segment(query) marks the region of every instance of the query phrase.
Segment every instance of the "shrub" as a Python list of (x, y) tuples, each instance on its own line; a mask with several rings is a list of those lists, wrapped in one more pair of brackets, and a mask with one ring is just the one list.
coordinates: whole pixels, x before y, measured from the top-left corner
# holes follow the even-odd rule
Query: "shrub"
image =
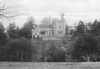
[(15, 39), (8, 42), (7, 42), (5, 46), (6, 50), (6, 59), (5, 57), (6, 61), (31, 61), (32, 57), (31, 59), (32, 51), (34, 49), (31, 45), (31, 41), (27, 39), (23, 38), (19, 38), (21, 39)]
[(95, 40), (94, 36), (89, 35), (85, 35), (83, 36), (76, 37), (78, 38), (76, 39), (75, 40), (72, 46), (71, 45), (70, 53), (72, 57), (72, 58), (78, 61), (95, 61), (95, 58), (92, 57), (96, 55), (94, 54), (98, 54), (99, 50), (98, 44), (96, 38)]
[(57, 44), (58, 43), (52, 43), (48, 44), (48, 46), (44, 52), (43, 55), (43, 60), (49, 62), (65, 62), (66, 56), (65, 55), (65, 51), (60, 48)]

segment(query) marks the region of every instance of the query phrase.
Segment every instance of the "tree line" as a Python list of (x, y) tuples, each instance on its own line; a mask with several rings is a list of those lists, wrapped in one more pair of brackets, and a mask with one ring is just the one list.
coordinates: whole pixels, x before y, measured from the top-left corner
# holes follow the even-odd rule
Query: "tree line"
[[(34, 23), (34, 19), (33, 17), (29, 17), (27, 21), (23, 26), (24, 27), (19, 28), (14, 22), (9, 24), (7, 28), (4, 28), (4, 27), (1, 21), (0, 26), (0, 61), (23, 61), (27, 62), (31, 61), (36, 62), (53, 62), (51, 61), (55, 62), (62, 61), (62, 62), (66, 60), (64, 59), (65, 57), (65, 53), (61, 46), (63, 45), (59, 44), (58, 43), (60, 42), (55, 43), (57, 42), (51, 41), (39, 41), (37, 40), (36, 42), (32, 42), (35, 40), (31, 40), (32, 36), (32, 30), (35, 24), (35, 26), (38, 26)], [(63, 55), (64, 57), (62, 57)]]
[(89, 22), (85, 24), (83, 21), (79, 21), (78, 26), (76, 26), (76, 29), (73, 34), (72, 39), (73, 43), (72, 41), (71, 50), (67, 52), (71, 53), (70, 54), (73, 60), (74, 59), (76, 61), (93, 61), (91, 62), (95, 61), (93, 62), (100, 61), (100, 41), (99, 43), (100, 37), (99, 39), (100, 35), (100, 26), (99, 28), (100, 24), (100, 21), (96, 20), (92, 23), (90, 22)]
[[(96, 20), (92, 23), (93, 22), (84, 23), (83, 21), (79, 21), (78, 25), (76, 27), (75, 25), (75, 30), (72, 29), (70, 35), (71, 33), (72, 37), (68, 37), (68, 27), (66, 27), (66, 37), (64, 37), (68, 40), (63, 40), (59, 41), (55, 40), (56, 41), (51, 40), (45, 41), (35, 41), (35, 42), (31, 40), (31, 36), (32, 34), (31, 32), (33, 28), (34, 30), (34, 25), (37, 26), (33, 17), (29, 17), (27, 21), (24, 25), (24, 26), (20, 28), (14, 23), (10, 23), (7, 28), (4, 27), (1, 21), (0, 26), (0, 61), (13, 61), (30, 62), (86, 62), (91, 61), (93, 62), (100, 61), (100, 21)], [(51, 19), (50, 17), (45, 17), (41, 22), (40, 27), (48, 27), (52, 28), (53, 27), (52, 25), (54, 21), (55, 23), (55, 19)], [(6, 7), (5, 4), (1, 7), (0, 8), (0, 18), (9, 18), (14, 17), (19, 15), (13, 15), (7, 16), (7, 9), (11, 8), (10, 7)]]
[[(100, 21), (96, 20), (92, 23), (91, 22), (85, 23), (83, 21), (79, 21), (78, 25), (76, 27), (75, 25), (75, 30), (72, 30), (72, 37), (69, 38), (67, 35), (68, 31), (68, 29), (66, 26), (66, 37), (64, 37), (68, 40), (52, 41), (54, 40), (42, 41), (38, 41), (34, 42), (31, 40), (32, 36), (32, 29), (34, 29), (34, 25), (37, 26), (33, 17), (31, 17), (33, 16), (29, 17), (27, 21), (23, 26), (24, 27), (19, 28), (15, 23), (10, 23), (7, 28), (4, 28), (4, 27), (1, 21), (0, 26), (0, 61), (25, 61), (42, 62), (72, 62), (76, 61), (81, 62), (86, 61), (99, 61), (100, 59), (100, 35), (99, 37), (100, 33)], [(50, 18), (44, 18), (41, 22), (43, 23), (38, 26), (42, 27), (52, 27), (52, 23), (55, 21)]]
[(56, 41), (52, 40), (44, 41), (38, 41), (38, 40), (34, 42), (34, 40), (31, 40), (31, 30), (34, 28), (32, 27), (34, 23), (33, 19), (28, 19), (27, 21), (22, 28), (19, 28), (19, 27), (14, 24), (16, 23), (10, 23), (6, 30), (5, 29), (2, 23), (0, 23), (0, 61), (14, 61), (37, 62), (84, 62), (91, 61), (95, 62), (100, 60), (100, 38), (99, 34), (100, 35), (99, 31), (100, 31), (99, 27), (100, 25), (100, 21), (96, 20), (92, 23), (90, 23), (90, 22), (86, 24), (82, 21), (79, 21), (78, 25), (74, 27), (76, 28), (75, 29), (71, 38), (68, 38), (67, 34), (66, 37), (67, 40), (60, 40)]

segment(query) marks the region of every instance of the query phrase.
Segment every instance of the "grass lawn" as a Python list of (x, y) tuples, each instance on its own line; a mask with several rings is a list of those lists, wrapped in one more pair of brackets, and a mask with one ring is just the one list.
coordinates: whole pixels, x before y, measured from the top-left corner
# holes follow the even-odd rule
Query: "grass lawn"
[(43, 62), (39, 63), (35, 62), (36, 63), (32, 62), (0, 62), (0, 69), (100, 69), (100, 63), (98, 62), (93, 62), (95, 63), (91, 62), (78, 62), (72, 63), (74, 62), (59, 63), (55, 63), (51, 62), (52, 63)]

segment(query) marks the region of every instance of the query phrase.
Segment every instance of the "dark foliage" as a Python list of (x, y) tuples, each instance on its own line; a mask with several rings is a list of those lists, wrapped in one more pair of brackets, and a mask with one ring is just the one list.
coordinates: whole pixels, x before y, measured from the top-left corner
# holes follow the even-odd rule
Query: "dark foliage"
[(96, 36), (100, 35), (100, 21), (95, 20), (92, 25), (92, 27), (91, 34), (95, 36)]
[(10, 23), (7, 30), (7, 34), (10, 39), (20, 38), (19, 37), (19, 27), (16, 26), (15, 23)]
[(84, 22), (80, 21), (78, 24), (78, 27), (77, 25), (76, 30), (73, 34), (73, 38), (77, 36), (80, 36), (85, 34), (85, 27)]
[(94, 54), (98, 54), (99, 50), (98, 44), (95, 38), (93, 37), (95, 36), (87, 35), (83, 35), (85, 36), (81, 36), (76, 39), (74, 44), (73, 45), (72, 50), (71, 48), (71, 52), (72, 58), (78, 61), (95, 61), (98, 59), (93, 58)]
[(4, 46), (7, 41), (7, 36), (5, 32), (1, 29), (0, 30), (0, 45), (3, 46)]
[(40, 31), (40, 32), (43, 36), (46, 32), (47, 31)]
[(32, 34), (31, 30), (29, 30), (26, 28), (22, 28), (21, 30), (20, 28), (19, 35), (20, 39), (22, 37), (30, 39), (32, 38)]
[(5, 56), (6, 54), (5, 59), (7, 61), (31, 61), (32, 58), (31, 57), (33, 51), (31, 51), (35, 49), (31, 46), (31, 41), (24, 38), (19, 38), (21, 39), (17, 39), (7, 42), (7, 44), (5, 46), (6, 49), (4, 50), (6, 51)]
[(46, 48), (46, 50), (43, 54), (43, 61), (52, 62), (65, 62), (66, 56), (65, 55), (65, 51), (60, 48), (58, 48), (56, 43), (50, 43), (48, 48)]

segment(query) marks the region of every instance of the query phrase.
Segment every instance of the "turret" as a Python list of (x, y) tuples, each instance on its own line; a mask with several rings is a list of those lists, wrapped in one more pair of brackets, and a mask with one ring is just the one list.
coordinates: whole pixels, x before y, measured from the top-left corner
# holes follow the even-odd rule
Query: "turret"
[(61, 21), (64, 22), (65, 20), (64, 16), (65, 16), (63, 12), (61, 15)]

